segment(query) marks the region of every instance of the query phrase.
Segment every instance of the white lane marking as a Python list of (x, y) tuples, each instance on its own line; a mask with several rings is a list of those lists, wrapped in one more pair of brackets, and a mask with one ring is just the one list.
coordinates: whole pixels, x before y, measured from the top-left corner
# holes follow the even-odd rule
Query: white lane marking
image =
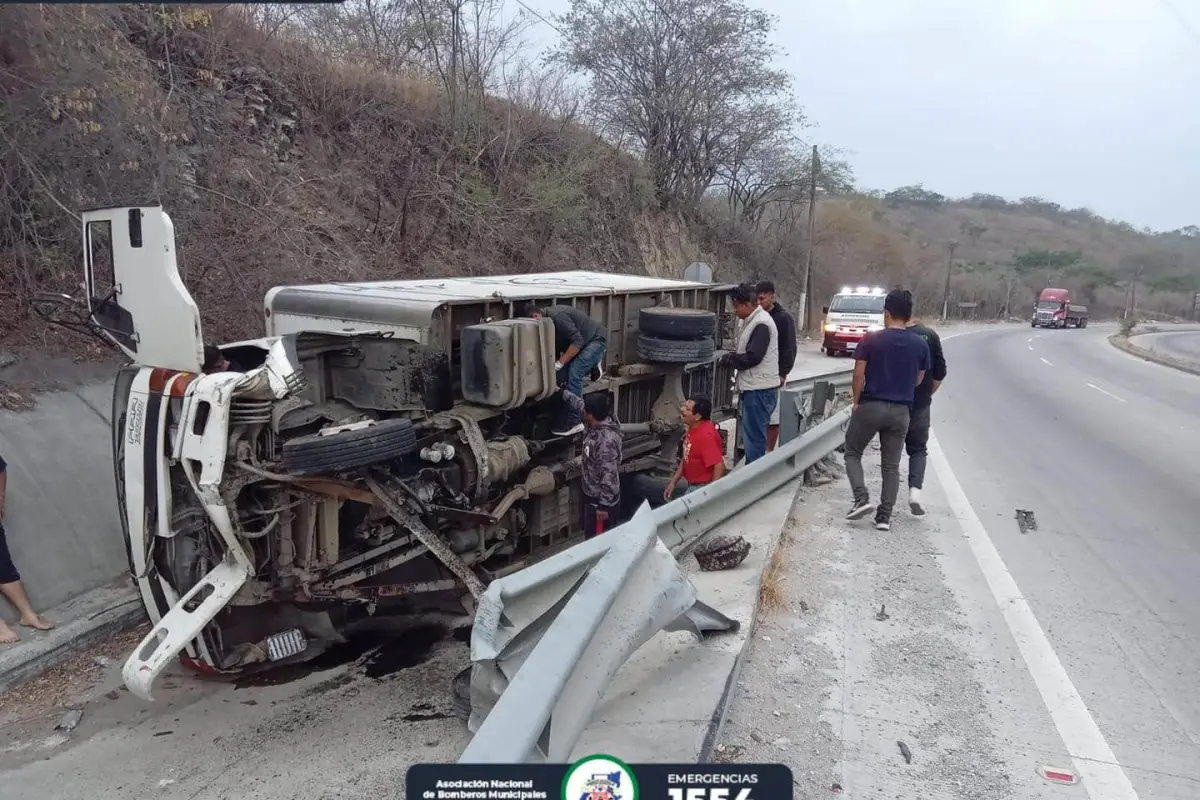
[(1029, 346), (1028, 344), (1028, 350), (1032, 352), (1034, 349), (1031, 343)]
[(1026, 341), (1031, 343), (1033, 341), (1033, 337), (1031, 337)]
[(1123, 403), (1127, 402), (1126, 400), (1090, 382), (1086, 385), (1111, 398)]
[(1052, 363), (1043, 357), (1039, 359), (1045, 364), (1052, 367), (1053, 365)]
[(931, 432), (928, 444), (929, 459), (945, 492), (950, 509), (959, 522), (970, 547), (1060, 736), (1078, 772), (1090, 800), (1138, 800), (1138, 795), (1071, 680), (1016, 582), (993, 543), (953, 472), (935, 435)]

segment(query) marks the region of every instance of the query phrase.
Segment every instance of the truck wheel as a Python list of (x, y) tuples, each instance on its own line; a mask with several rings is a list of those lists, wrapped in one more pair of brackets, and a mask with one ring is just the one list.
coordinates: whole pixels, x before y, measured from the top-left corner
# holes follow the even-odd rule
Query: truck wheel
[(665, 339), (639, 334), (637, 340), (638, 351), (642, 358), (649, 362), (682, 364), (709, 361), (713, 356), (716, 349), (712, 338), (684, 340)]
[(283, 443), (282, 456), (283, 464), (290, 473), (298, 475), (323, 474), (346, 471), (369, 466), (409, 454), (416, 450), (417, 440), (416, 431), (408, 419), (387, 419), (348, 426), (292, 439)]
[(653, 307), (640, 310), (638, 318), (639, 332), (647, 336), (671, 340), (688, 340), (714, 336), (716, 329), (716, 314), (702, 309), (684, 308)]

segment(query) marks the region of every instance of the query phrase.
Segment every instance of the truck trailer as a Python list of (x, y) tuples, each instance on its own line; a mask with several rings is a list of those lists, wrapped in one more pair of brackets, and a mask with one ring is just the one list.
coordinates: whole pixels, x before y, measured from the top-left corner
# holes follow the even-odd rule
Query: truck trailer
[(263, 299), (264, 337), (221, 345), (225, 371), (205, 374), (201, 314), (179, 275), (172, 221), (160, 207), (121, 207), (83, 213), (85, 308), (93, 326), (129, 358), (114, 382), (112, 427), (116, 495), (130, 569), (153, 628), (127, 660), (122, 674), (131, 692), (150, 700), (154, 678), (177, 657), (201, 672), (235, 675), (313, 658), (377, 614), (470, 613), (487, 583), (581, 541), (580, 440), (551, 433), (557, 395), (555, 335), (551, 319), (514, 319), (514, 303), (571, 304), (602, 324), (608, 336), (603, 371), (584, 390), (609, 392), (624, 434), (624, 476), (671, 470), (683, 435), (678, 408), (693, 392), (711, 396), (716, 421), (733, 415), (732, 373), (718, 358), (732, 343), (734, 324), (727, 286), (642, 276), (578, 271), (537, 274), (275, 287)]

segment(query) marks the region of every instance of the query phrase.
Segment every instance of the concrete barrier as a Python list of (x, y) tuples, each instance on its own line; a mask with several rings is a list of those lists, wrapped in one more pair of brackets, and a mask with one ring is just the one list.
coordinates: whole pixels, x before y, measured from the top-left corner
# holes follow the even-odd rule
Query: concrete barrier
[[(110, 418), (112, 382), (84, 384), (70, 391), (38, 393), (35, 408), (22, 412), (0, 411), (0, 453), (8, 464), (8, 484), (3, 522), (10, 550), (35, 607), (47, 610), (115, 580), (128, 571), (125, 548), (118, 517), (112, 459)], [(0, 615), (11, 622), (14, 609), (0, 601)]]

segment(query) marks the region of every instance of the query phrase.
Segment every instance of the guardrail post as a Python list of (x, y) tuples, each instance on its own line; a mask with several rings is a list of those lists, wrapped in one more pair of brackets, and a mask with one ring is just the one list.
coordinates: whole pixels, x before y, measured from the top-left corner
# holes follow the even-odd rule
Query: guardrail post
[(780, 392), (779, 437), (779, 444), (789, 442), (802, 434), (805, 428), (804, 401), (804, 393), (801, 389), (785, 389)]

